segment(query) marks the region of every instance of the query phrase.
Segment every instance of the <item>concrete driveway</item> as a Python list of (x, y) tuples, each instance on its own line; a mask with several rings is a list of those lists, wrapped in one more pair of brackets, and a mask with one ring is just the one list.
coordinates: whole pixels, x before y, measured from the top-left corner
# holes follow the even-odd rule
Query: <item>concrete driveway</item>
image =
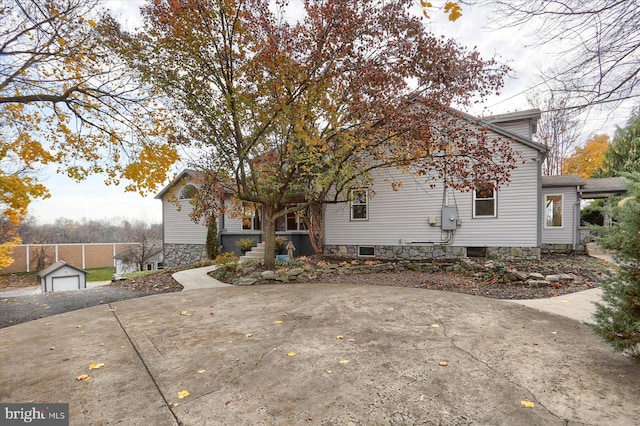
[[(582, 323), (507, 302), (452, 293), (407, 288), (310, 284), (282, 285), (207, 289), (145, 297), (67, 313), (0, 330), (0, 402), (70, 402), (70, 424), (211, 425), (322, 425), (423, 424), (560, 425), (581, 423), (599, 425), (636, 425), (640, 416), (640, 368), (604, 344)], [(89, 370), (90, 363), (105, 363), (102, 368)], [(81, 374), (89, 374), (90, 380), (76, 381)], [(188, 391), (189, 395), (180, 399), (181, 391)]]

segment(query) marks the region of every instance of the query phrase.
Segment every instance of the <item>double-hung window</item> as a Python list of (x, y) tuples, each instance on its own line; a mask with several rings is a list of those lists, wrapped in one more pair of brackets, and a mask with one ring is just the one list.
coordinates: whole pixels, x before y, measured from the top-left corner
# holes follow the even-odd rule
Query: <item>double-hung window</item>
[[(306, 230), (305, 222), (304, 221), (303, 216), (305, 212), (303, 211), (298, 211), (296, 212), (290, 213), (286, 215), (286, 231), (301, 231)], [(289, 205), (288, 208), (294, 207), (296, 205)]]
[(473, 191), (473, 218), (492, 217), (496, 217), (497, 205), (497, 194), (495, 189), (491, 186), (480, 186)]
[(243, 204), (242, 229), (245, 230), (262, 230), (262, 213), (261, 208), (258, 204), (258, 206), (250, 204)]
[(360, 220), (368, 220), (368, 190), (365, 188), (359, 188), (357, 189), (352, 189), (350, 193), (351, 202), (350, 215), (350, 219), (355, 221)]
[(559, 194), (555, 195), (545, 195), (545, 228), (559, 228), (563, 226), (563, 194)]

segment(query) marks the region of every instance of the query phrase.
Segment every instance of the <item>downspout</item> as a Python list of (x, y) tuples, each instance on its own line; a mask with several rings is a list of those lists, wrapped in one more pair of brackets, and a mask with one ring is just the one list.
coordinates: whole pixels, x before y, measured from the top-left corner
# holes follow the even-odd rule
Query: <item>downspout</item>
[(580, 225), (580, 215), (581, 193), (581, 186), (577, 185), (576, 191), (577, 199), (574, 204), (573, 213), (574, 218), (572, 230), (572, 234), (573, 247), (572, 247), (574, 254), (576, 251), (579, 237), (578, 232), (578, 228)]
[(537, 173), (537, 219), (536, 230), (537, 246), (540, 250), (542, 247), (542, 234), (543, 212), (542, 186), (541, 171), (541, 164), (543, 159), (539, 151), (536, 157)]

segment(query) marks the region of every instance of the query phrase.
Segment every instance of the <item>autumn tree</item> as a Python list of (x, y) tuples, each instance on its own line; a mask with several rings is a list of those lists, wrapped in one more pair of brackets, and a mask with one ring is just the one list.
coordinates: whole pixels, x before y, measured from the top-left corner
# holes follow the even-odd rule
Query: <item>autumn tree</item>
[(640, 8), (637, 1), (621, 0), (584, 1), (580, 0), (551, 1), (545, 0), (480, 0), (468, 2), (482, 4), (492, 9), (497, 29), (513, 28), (533, 34), (538, 45), (561, 42), (557, 51), (558, 59), (545, 75), (545, 79), (557, 94), (570, 95), (570, 103), (565, 107), (585, 107), (620, 102), (638, 97), (640, 85), (638, 54), (640, 46)]
[(3, 136), (0, 145), (0, 209), (3, 215), (16, 225), (25, 217), (30, 200), (48, 196), (47, 188), (39, 181), (38, 169), (47, 165), (57, 165), (58, 171), (78, 181), (93, 173), (105, 174), (107, 184), (117, 184), (122, 179), (128, 181), (127, 190), (142, 192), (153, 189), (164, 181), (168, 168), (178, 158), (175, 149), (166, 142), (171, 136), (169, 114), (158, 104), (153, 92), (136, 82), (133, 75), (116, 55), (112, 54), (101, 39), (97, 14), (100, 8), (100, 0), (6, 0), (0, 6), (0, 122)]
[(609, 145), (610, 139), (608, 135), (603, 134), (593, 136), (586, 144), (585, 146), (576, 148), (574, 154), (569, 157), (564, 159), (562, 166), (562, 174), (578, 174), (585, 179), (591, 178), (595, 174), (597, 170), (601, 168), (604, 160), (604, 155)]
[(604, 154), (604, 158), (602, 166), (596, 173), (597, 177), (603, 177), (618, 176), (624, 173), (640, 172), (640, 107), (636, 107), (624, 128), (617, 128), (613, 139)]
[(568, 109), (569, 101), (569, 97), (566, 95), (559, 96), (552, 93), (545, 95), (538, 92), (529, 95), (527, 99), (532, 106), (541, 110), (542, 114), (537, 126), (536, 141), (548, 147), (548, 153), (542, 166), (542, 170), (543, 174), (549, 176), (562, 174), (563, 163), (573, 149), (577, 141), (579, 134), (579, 122), (576, 118), (575, 112)]
[(451, 104), (463, 106), (500, 88), (506, 68), (448, 40), (429, 35), (420, 19), (409, 12), (415, 0), (361, 1), (354, 2), (304, 1), (304, 14), (296, 21), (285, 19), (289, 10), (285, 1), (249, 0), (153, 0), (143, 7), (144, 28), (135, 34), (122, 31), (114, 19), (109, 32), (115, 50), (150, 83), (176, 102), (170, 106), (181, 114), (184, 125), (184, 137), (203, 150), (202, 159), (194, 164), (202, 176), (195, 210), (204, 221), (219, 204), (225, 190), (232, 192), (240, 202), (260, 204), (264, 213), (263, 226), (267, 268), (274, 265), (275, 222), (280, 217), (323, 202), (346, 201), (351, 187), (367, 184), (372, 170), (383, 167), (399, 167), (425, 178), (446, 178), (449, 186), (467, 190), (480, 183), (501, 184), (507, 181), (516, 159), (508, 144), (491, 139), (485, 129), (450, 108)]

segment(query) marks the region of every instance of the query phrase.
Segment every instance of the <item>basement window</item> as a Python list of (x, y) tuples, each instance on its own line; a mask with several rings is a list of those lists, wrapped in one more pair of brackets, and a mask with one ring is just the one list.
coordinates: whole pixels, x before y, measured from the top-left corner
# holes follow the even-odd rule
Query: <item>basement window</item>
[(467, 250), (467, 257), (472, 258), (483, 258), (487, 257), (487, 248), (485, 247), (467, 247), (466, 252)]
[(373, 246), (358, 246), (358, 256), (361, 257), (374, 257), (375, 255), (375, 247)]

